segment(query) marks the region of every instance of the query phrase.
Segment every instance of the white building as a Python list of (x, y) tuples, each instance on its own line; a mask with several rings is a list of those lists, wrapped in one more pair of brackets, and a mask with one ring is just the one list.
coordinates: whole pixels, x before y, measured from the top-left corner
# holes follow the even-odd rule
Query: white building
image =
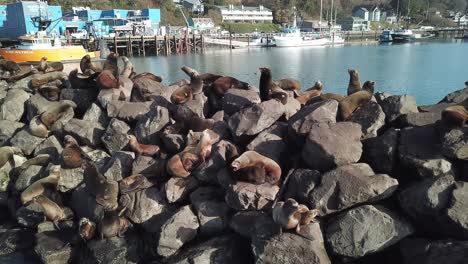
[(375, 6), (362, 6), (354, 9), (353, 14), (356, 17), (358, 17), (364, 20), (365, 21), (380, 21), (381, 19), (381, 11), (379, 7)]
[(250, 22), (255, 23), (253, 22), (261, 23), (266, 22), (271, 23), (273, 20), (273, 15), (271, 10), (261, 5), (257, 7), (249, 7), (241, 5), (242, 6), (227, 5), (229, 6), (218, 6), (222, 17), (222, 22)]

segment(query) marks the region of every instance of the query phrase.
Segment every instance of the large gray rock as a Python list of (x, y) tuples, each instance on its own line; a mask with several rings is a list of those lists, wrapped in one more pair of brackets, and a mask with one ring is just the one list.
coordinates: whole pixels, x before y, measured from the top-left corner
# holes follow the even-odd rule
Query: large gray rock
[(135, 153), (126, 151), (115, 151), (105, 167), (105, 172), (103, 175), (109, 179), (112, 179), (116, 181), (119, 181), (131, 175), (133, 161), (135, 160)]
[(358, 258), (372, 253), (381, 251), (413, 233), (413, 228), (410, 223), (403, 219), (395, 213), (381, 206), (364, 205), (345, 212), (332, 219), (326, 230), (326, 239), (330, 247), (332, 253), (340, 256), (352, 258)]
[(41, 178), (42, 178), (42, 171), (43, 167), (42, 166), (34, 165), (30, 165), (32, 166), (28, 166), (24, 171), (23, 170), (17, 179), (14, 185), (14, 189), (18, 192), (21, 192), (31, 185), (33, 183)]
[(442, 141), (442, 152), (445, 156), (450, 158), (464, 160), (468, 160), (468, 127), (463, 127), (465, 128), (453, 129), (451, 130), (443, 136)]
[(167, 200), (169, 203), (182, 202), (187, 199), (187, 198), (192, 191), (198, 187), (199, 183), (197, 179), (193, 177), (182, 178), (180, 177), (173, 177), (167, 181), (164, 187), (166, 195)]
[(116, 237), (108, 239), (103, 239), (101, 240), (97, 239), (90, 241), (86, 244), (89, 254), (86, 261), (83, 263), (91, 263), (96, 264), (100, 263), (113, 264), (134, 264), (139, 263), (143, 253), (139, 250), (142, 246), (141, 239), (134, 235), (127, 232), (125, 238), (120, 238)]
[(440, 113), (428, 112), (421, 112), (419, 113), (410, 113), (401, 115), (397, 120), (398, 126), (401, 127), (412, 127), (423, 126), (431, 124), (433, 124), (442, 118)]
[(272, 125), (283, 115), (284, 111), (284, 107), (279, 101), (275, 100), (270, 100), (261, 103), (257, 105), (243, 109), (229, 118), (228, 125), (232, 133), (235, 137), (248, 136), (253, 136), (258, 134)]
[(159, 138), (158, 132), (162, 130), (170, 121), (170, 117), (169, 112), (166, 108), (158, 106), (149, 112), (148, 112), (143, 118), (139, 119), (135, 127), (135, 135), (140, 143), (147, 144), (154, 144)]
[(51, 231), (43, 232), (36, 234), (36, 245), (34, 249), (36, 253), (40, 258), (44, 264), (57, 264), (68, 263), (72, 261), (72, 248), (70, 244), (72, 238), (74, 234), (68, 230), (61, 230), (59, 231)]
[(435, 241), (419, 238), (408, 238), (401, 241), (399, 246), (402, 257), (403, 264), (411, 264), (415, 263), (422, 264), (437, 264), (441, 263), (460, 264), (465, 264), (468, 257), (468, 241), (442, 240)]
[(390, 96), (384, 99), (380, 104), (385, 114), (387, 122), (392, 122), (397, 119), (401, 115), (411, 113), (417, 113), (418, 110), (414, 96), (404, 95), (394, 96)]
[(443, 102), (448, 103), (460, 103), (466, 99), (467, 97), (468, 99), (468, 88), (464, 88), (456, 91), (449, 94), (440, 101), (441, 104)]
[(272, 126), (259, 134), (258, 136), (247, 145), (247, 149), (255, 151), (260, 154), (270, 158), (274, 160), (279, 163), (281, 159), (281, 155), (287, 150), (287, 146), (284, 140), (287, 136), (288, 128), (287, 124), (278, 122)]
[(281, 234), (281, 226), (275, 223), (270, 215), (262, 211), (241, 211), (232, 216), (229, 226), (237, 233), (243, 236), (252, 240), (257, 239), (268, 239), (273, 236)]
[(223, 106), (222, 110), (223, 109), (227, 115), (232, 115), (244, 108), (249, 107), (255, 104), (261, 103), (259, 95), (256, 91), (249, 90), (235, 89), (229, 89), (224, 95), (222, 102)]
[(253, 251), (256, 259), (256, 263), (274, 263), (297, 264), (330, 264), (331, 262), (327, 254), (323, 241), (321, 241), (321, 237), (315, 237), (310, 239), (291, 233), (283, 233), (266, 240), (255, 240), (253, 243)]
[(200, 230), (201, 234), (210, 235), (222, 232), (227, 226), (228, 222), (228, 218), (229, 208), (226, 204), (222, 199), (222, 190), (212, 187), (201, 187), (191, 193), (190, 198), (192, 204), (198, 217), (200, 225)]
[(186, 107), (199, 117), (201, 118), (205, 118), (206, 107), (204, 106), (207, 106), (206, 101), (207, 101), (207, 97), (203, 94), (205, 93), (199, 93), (201, 94), (194, 95), (193, 98), (184, 104), (184, 107)]
[(24, 125), (23, 123), (7, 120), (0, 120), (0, 147), (5, 145), (8, 140), (18, 131), (25, 126)]
[(96, 202), (95, 197), (88, 193), (84, 184), (75, 189), (72, 194), (71, 204), (70, 204), (75, 214), (77, 219), (85, 217), (96, 223), (100, 222), (100, 221), (103, 216), (104, 212), (104, 208)]
[(311, 130), (314, 124), (322, 122), (331, 123), (335, 123), (336, 119), (338, 106), (338, 102), (334, 100), (327, 100), (308, 105), (304, 107), (298, 112), (289, 119), (288, 122), (290, 132), (294, 137), (298, 137), (301, 139), (297, 139), (297, 143), (303, 143), (303, 140), (300, 140), (307, 136)]
[(23, 226), (30, 228), (36, 228), (38, 224), (44, 221), (45, 220), (45, 216), (43, 212), (42, 208), (39, 204), (35, 203), (30, 203), (26, 205), (21, 207), (15, 212), (15, 216), (18, 223)]
[(302, 204), (308, 204), (309, 200), (309, 194), (320, 182), (322, 178), (320, 172), (316, 170), (302, 169), (296, 169), (291, 175), (287, 184), (286, 191), (284, 195), (284, 199), (292, 198)]
[(100, 125), (101, 124), (73, 118), (67, 123), (64, 128), (64, 132), (71, 135), (76, 139), (77, 139), (80, 145), (87, 145), (91, 147), (95, 147), (101, 144), (101, 138), (104, 133), (105, 128)]
[(30, 94), (22, 90), (18, 89), (9, 90), (6, 96), (2, 101), (0, 107), (0, 120), (20, 121), (20, 120), (23, 115), (25, 108), (25, 102), (30, 98)]
[(134, 223), (141, 224), (147, 221), (154, 216), (156, 216), (162, 213), (166, 204), (164, 196), (156, 187), (146, 189), (133, 192), (127, 193), (120, 196), (119, 204), (126, 207), (125, 216)]
[(67, 192), (71, 191), (83, 183), (84, 177), (84, 170), (80, 167), (72, 169), (67, 169), (61, 168), (60, 173), (60, 177), (57, 186), (57, 190), (61, 192)]
[(35, 156), (42, 154), (49, 154), (52, 160), (57, 160), (59, 156), (59, 155), (63, 150), (62, 144), (59, 141), (56, 136), (52, 135), (46, 139), (40, 144), (35, 148), (34, 155)]
[(197, 231), (199, 227), (199, 223), (197, 217), (192, 211), (189, 206), (184, 206), (179, 209), (163, 226), (159, 238), (159, 242), (157, 246), (157, 252), (160, 256), (167, 257), (173, 255), (186, 243), (194, 239), (197, 234)]
[(438, 177), (445, 174), (452, 173), (452, 163), (444, 157), (442, 153), (438, 131), (434, 125), (428, 125), (430, 126), (417, 127), (404, 129), (400, 131), (399, 144), (399, 159), (404, 168), (409, 172), (415, 173), (417, 177), (421, 178), (432, 177)]
[(302, 151), (302, 157), (306, 164), (312, 169), (316, 169), (322, 171), (326, 171), (334, 168), (335, 167), (357, 162), (360, 158), (362, 153), (362, 144), (360, 140), (362, 134), (360, 125), (352, 122), (341, 122), (337, 123), (320, 123), (314, 124), (307, 138), (306, 143)]
[(107, 112), (109, 117), (113, 118), (117, 118), (127, 122), (131, 122), (136, 121), (144, 117), (144, 115), (150, 111), (150, 102), (145, 103), (135, 102), (128, 102), (115, 100), (111, 100), (107, 105)]
[(15, 229), (6, 229), (2, 228), (0, 231), (0, 256), (2, 256), (16, 252), (24, 250), (28, 250), (34, 246), (34, 234), (31, 230), (25, 229), (13, 228)]
[(34, 116), (38, 115), (43, 112), (50, 106), (57, 104), (57, 102), (53, 102), (49, 101), (45, 98), (39, 93), (36, 93), (30, 97), (26, 104), (27, 116), (27, 120), (30, 121)]
[(439, 104), (430, 105), (418, 106), (419, 113), (420, 112), (429, 112), (437, 114), (440, 116), (441, 112), (447, 108), (447, 107), (456, 105), (456, 103), (437, 103)]
[(457, 182), (453, 191), (450, 204), (447, 210), (447, 215), (451, 223), (455, 223), (453, 230), (463, 236), (464, 239), (468, 239), (468, 217), (467, 213), (468, 207), (468, 182)]
[(113, 118), (110, 122), (105, 132), (101, 138), (102, 142), (110, 153), (114, 153), (114, 152), (122, 150), (128, 144), (129, 140), (127, 137), (129, 135), (127, 134), (130, 129), (130, 127), (124, 122), (115, 118)]
[(248, 246), (248, 242), (235, 235), (227, 235), (216, 237), (202, 243), (197, 244), (192, 247), (183, 250), (175, 256), (168, 259), (166, 263), (173, 264), (204, 264), (208, 263), (215, 264), (230, 264), (251, 263), (250, 253), (250, 249)]
[(340, 166), (336, 169), (323, 174), (320, 184), (316, 185), (309, 195), (309, 204), (311, 208), (316, 208), (320, 211), (320, 215), (326, 215), (344, 210), (358, 204), (369, 202), (374, 202), (388, 197), (398, 188), (398, 181), (385, 174), (375, 174), (369, 165), (362, 163)]
[(376, 172), (380, 173), (391, 174), (395, 166), (397, 160), (398, 142), (398, 130), (391, 128), (382, 135), (378, 137), (368, 139), (363, 142), (363, 160), (371, 166)]
[(271, 185), (267, 183), (260, 185), (255, 185), (250, 183), (244, 182), (238, 182), (235, 184), (230, 186), (226, 193), (226, 203), (232, 208), (238, 210), (264, 210), (269, 209), (279, 190), (279, 187), (275, 185)]
[(60, 92), (60, 100), (69, 100), (75, 102), (77, 106), (76, 110), (80, 113), (85, 113), (88, 108), (95, 102), (98, 92), (94, 89), (62, 89)]
[(82, 119), (93, 123), (98, 123), (103, 127), (107, 127), (110, 120), (105, 111), (95, 103), (92, 103), (90, 107), (88, 108), (84, 114)]
[(22, 152), (26, 155), (31, 155), (34, 151), (45, 139), (43, 138), (37, 137), (31, 134), (28, 130), (23, 128), (22, 130), (15, 134), (16, 135), (12, 138), (11, 138), (10, 142), (12, 146), (17, 147), (22, 150)]
[(355, 112), (352, 115), (351, 121), (360, 124), (362, 129), (362, 139), (372, 138), (377, 136), (377, 131), (385, 125), (385, 114), (379, 104), (375, 102), (370, 101)]
[(138, 156), (134, 161), (132, 165), (132, 170), (131, 175), (137, 174), (141, 174), (147, 177), (148, 178), (164, 178), (167, 176), (166, 169), (166, 161), (164, 160), (155, 159), (151, 157), (143, 156)]

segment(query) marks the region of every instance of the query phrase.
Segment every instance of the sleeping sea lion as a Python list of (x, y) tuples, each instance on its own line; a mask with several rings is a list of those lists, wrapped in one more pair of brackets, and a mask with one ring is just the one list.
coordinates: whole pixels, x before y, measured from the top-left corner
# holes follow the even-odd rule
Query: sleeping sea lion
[(373, 94), (367, 91), (363, 90), (356, 92), (346, 97), (341, 101), (339, 102), (338, 109), (338, 116), (341, 120), (345, 121), (350, 119), (354, 111), (363, 105), (369, 102), (372, 98)]
[(59, 101), (61, 89), (54, 85), (44, 85), (46, 86), (41, 86), (39, 89), (39, 93), (43, 96), (50, 101)]
[(0, 147), (0, 168), (4, 166), (6, 163), (12, 159), (13, 155), (18, 154), (22, 154), (22, 150), (16, 147), (6, 146), (2, 146), (4, 147)]
[(150, 145), (142, 144), (137, 141), (136, 137), (132, 135), (128, 135), (127, 137), (129, 141), (129, 145), (131, 150), (138, 156), (140, 155), (147, 156), (153, 156), (158, 153), (160, 152), (160, 147), (155, 145)]
[(348, 72), (350, 76), (349, 85), (348, 84), (347, 94), (348, 96), (352, 94), (361, 90), (361, 85), (358, 71), (354, 69), (349, 69)]
[(40, 116), (36, 116), (32, 118), (29, 124), (29, 132), (33, 135), (37, 137), (43, 138), (47, 138), (48, 137), (50, 132), (47, 126), (40, 120)]
[(227, 91), (228, 90), (233, 88), (238, 89), (248, 90), (250, 86), (249, 85), (248, 83), (240, 81), (237, 79), (233, 77), (228, 76), (224, 76), (217, 79), (212, 84), (210, 90), (214, 92), (217, 96), (223, 96)]
[(33, 198), (38, 196), (44, 193), (46, 188), (49, 188), (54, 190), (58, 187), (57, 186), (60, 176), (60, 170), (61, 172), (60, 166), (55, 165), (50, 168), (50, 173), (48, 176), (37, 181), (32, 184), (21, 193), (21, 201), (23, 205), (31, 201)]
[(40, 119), (43, 124), (48, 128), (50, 129), (56, 121), (57, 122), (70, 108), (74, 109), (78, 106), (72, 101), (67, 100), (63, 100), (58, 103), (48, 107), (44, 112), (40, 114)]
[(156, 82), (162, 82), (162, 78), (151, 73), (146, 72), (135, 75), (132, 79), (132, 81), (135, 82), (140, 79), (149, 79)]
[(339, 94), (329, 93), (324, 93), (326, 94), (321, 94), (320, 97), (322, 100), (334, 100), (338, 102), (342, 101), (345, 97), (345, 96)]
[(319, 96), (320, 96), (323, 90), (323, 84), (319, 81), (317, 81), (314, 85), (314, 86), (308, 89), (295, 99), (297, 99), (301, 105), (305, 105), (308, 101), (314, 97)]
[(285, 202), (281, 201), (277, 203), (272, 212), (273, 219), (275, 223), (279, 224), (282, 228), (287, 229), (295, 229), (296, 233), (300, 234), (301, 230), (301, 227), (315, 221), (315, 217), (319, 214), (319, 211), (315, 209), (310, 211), (305, 205), (297, 203), (294, 199), (288, 198)]
[(88, 55), (86, 55), (81, 59), (80, 64), (80, 69), (83, 74), (92, 72), (95, 73), (100, 73), (102, 70), (102, 68), (91, 61), (91, 57)]
[(80, 219), (79, 224), (78, 231), (80, 238), (84, 240), (85, 241), (91, 240), (94, 236), (96, 231), (96, 224), (88, 219), (84, 217)]
[(120, 85), (118, 77), (119, 76), (118, 61), (118, 55), (115, 53), (110, 53), (108, 56), (104, 65), (103, 71), (99, 74), (97, 78), (97, 82), (100, 88), (103, 89), (117, 89), (121, 86)]
[(124, 234), (130, 225), (130, 223), (127, 219), (120, 216), (119, 212), (115, 211), (109, 211), (104, 213), (104, 216), (99, 224), (99, 230), (100, 238), (103, 239), (105, 238), (120, 237)]
[(73, 217), (73, 212), (71, 209), (67, 208), (62, 208), (56, 203), (45, 196), (41, 194), (33, 198), (32, 201), (40, 205), (42, 209), (42, 211), (48, 220), (52, 221), (57, 228), (58, 230), (58, 221), (69, 219)]
[(85, 160), (86, 159), (90, 160), (90, 157), (86, 154), (84, 152), (80, 147), (76, 139), (70, 135), (66, 135), (64, 138), (64, 149), (62, 150), (61, 157), (61, 161), (64, 168), (72, 169), (73, 168), (77, 168), (81, 166)]
[(154, 184), (149, 181), (146, 177), (140, 174), (136, 174), (127, 177), (119, 182), (119, 187), (121, 194), (123, 194), (131, 192), (138, 190), (145, 189), (152, 187)]
[(55, 72), (48, 72), (44, 74), (38, 75), (36, 76), (30, 81), (32, 88), (37, 89), (40, 87), (56, 80), (65, 81), (69, 80), (68, 79), (68, 75), (63, 72), (59, 71)]
[(462, 127), (467, 123), (468, 119), (468, 99), (467, 97), (464, 101), (456, 105), (447, 107), (447, 108), (442, 111), (441, 115), (442, 121), (450, 127)]
[(59, 72), (63, 71), (64, 67), (63, 63), (61, 62), (47, 62), (47, 64), (46, 68), (45, 73), (52, 72)]
[(281, 89), (289, 91), (293, 91), (296, 97), (300, 95), (301, 88), (301, 84), (298, 80), (287, 78), (283, 79), (282, 79), (274, 81)]
[(231, 168), (232, 166), (233, 171), (237, 171), (240, 169), (251, 167), (256, 167), (263, 168), (266, 174), (265, 178), (265, 182), (267, 182), (273, 185), (277, 184), (279, 182), (281, 175), (281, 167), (273, 160), (258, 153), (254, 151), (246, 151), (240, 156), (231, 163)]
[(118, 205), (118, 184), (116, 181), (108, 179), (101, 174), (98, 170), (95, 165), (90, 162), (86, 161), (82, 163), (82, 167), (84, 170), (84, 177), (87, 191), (95, 197), (96, 202), (102, 206), (105, 210), (110, 211), (117, 209)]

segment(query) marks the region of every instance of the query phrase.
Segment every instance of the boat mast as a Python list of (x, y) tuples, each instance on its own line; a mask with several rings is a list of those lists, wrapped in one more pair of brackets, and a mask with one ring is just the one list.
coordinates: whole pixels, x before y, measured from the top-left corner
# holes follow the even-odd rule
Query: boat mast
[(400, 0), (398, 0), (397, 3), (397, 12), (396, 10), (397, 14), (397, 26), (399, 26), (399, 22), (400, 18), (399, 11)]
[(331, 0), (330, 16), (330, 33), (333, 25), (333, 12), (334, 0)]
[(323, 10), (322, 8), (323, 0), (321, 0), (320, 3), (320, 13), (319, 26), (319, 30), (320, 34), (322, 30), (321, 23), (322, 25), (322, 14)]

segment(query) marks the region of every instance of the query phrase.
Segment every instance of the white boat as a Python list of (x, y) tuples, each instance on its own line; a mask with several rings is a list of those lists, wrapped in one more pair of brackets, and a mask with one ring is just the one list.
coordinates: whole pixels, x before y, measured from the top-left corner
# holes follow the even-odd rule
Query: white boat
[(250, 48), (251, 47), (270, 47), (275, 46), (275, 39), (273, 38), (269, 38), (261, 36), (256, 36), (255, 35), (249, 43)]
[(468, 39), (468, 31), (465, 31), (464, 33), (464, 37), (462, 38), (467, 39)]
[(327, 45), (331, 43), (331, 39), (326, 38), (319, 35), (301, 35), (299, 28), (289, 28), (284, 30), (287, 31), (279, 36), (275, 36), (274, 39), (277, 47), (291, 47), (312, 46), (322, 46)]
[(403, 29), (399, 30), (396, 30), (391, 34), (393, 42), (408, 42), (414, 39), (413, 31), (408, 29)]

